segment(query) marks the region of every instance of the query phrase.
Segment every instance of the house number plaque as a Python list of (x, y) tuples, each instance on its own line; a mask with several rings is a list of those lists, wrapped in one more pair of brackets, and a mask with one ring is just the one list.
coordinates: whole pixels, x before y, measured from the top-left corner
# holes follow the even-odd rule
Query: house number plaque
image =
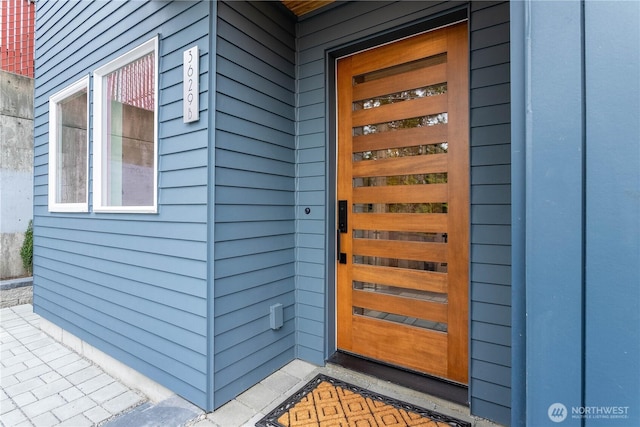
[(183, 52), (183, 122), (186, 123), (194, 122), (199, 120), (199, 58), (198, 47), (195, 46)]

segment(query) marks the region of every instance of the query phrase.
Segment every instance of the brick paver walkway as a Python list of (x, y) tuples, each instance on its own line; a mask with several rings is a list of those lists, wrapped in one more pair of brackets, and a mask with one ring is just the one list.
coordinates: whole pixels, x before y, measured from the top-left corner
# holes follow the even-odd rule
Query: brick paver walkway
[(38, 426), (68, 426), (79, 427), (96, 425), (126, 410), (146, 401), (146, 397), (127, 387), (90, 362), (40, 331), (38, 324), (39, 316), (33, 313), (31, 305), (22, 305), (0, 310), (0, 424), (4, 427)]

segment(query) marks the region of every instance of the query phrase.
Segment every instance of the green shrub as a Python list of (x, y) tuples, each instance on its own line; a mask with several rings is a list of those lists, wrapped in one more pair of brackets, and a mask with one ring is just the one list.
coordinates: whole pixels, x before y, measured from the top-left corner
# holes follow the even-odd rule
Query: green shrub
[(21, 248), (20, 253), (22, 260), (24, 269), (30, 274), (32, 274), (33, 268), (33, 223), (30, 219), (27, 230), (25, 234), (25, 238), (23, 244)]

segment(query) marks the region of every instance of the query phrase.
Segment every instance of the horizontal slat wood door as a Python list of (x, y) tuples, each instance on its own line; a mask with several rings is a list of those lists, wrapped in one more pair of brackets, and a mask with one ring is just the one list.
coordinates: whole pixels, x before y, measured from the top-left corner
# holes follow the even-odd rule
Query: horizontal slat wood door
[(346, 202), (346, 229), (339, 230), (341, 261), (337, 269), (338, 348), (348, 352), (463, 383), (468, 382), (469, 180), (468, 113), (468, 55), (466, 23), (461, 23), (339, 59), (337, 71), (338, 126), (338, 199)]

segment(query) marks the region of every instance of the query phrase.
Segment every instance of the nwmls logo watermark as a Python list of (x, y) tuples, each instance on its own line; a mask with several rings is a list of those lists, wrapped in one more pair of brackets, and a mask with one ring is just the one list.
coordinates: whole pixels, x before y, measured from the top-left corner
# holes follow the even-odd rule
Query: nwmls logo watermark
[(626, 406), (577, 406), (571, 407), (571, 411), (568, 411), (567, 407), (561, 403), (554, 403), (549, 406), (547, 413), (550, 420), (557, 423), (563, 422), (569, 416), (573, 419), (588, 419), (625, 420), (629, 418), (628, 412), (630, 407)]
[(550, 420), (557, 423), (561, 422), (565, 420), (567, 416), (567, 408), (561, 403), (555, 403), (550, 405), (548, 409), (548, 416)]

